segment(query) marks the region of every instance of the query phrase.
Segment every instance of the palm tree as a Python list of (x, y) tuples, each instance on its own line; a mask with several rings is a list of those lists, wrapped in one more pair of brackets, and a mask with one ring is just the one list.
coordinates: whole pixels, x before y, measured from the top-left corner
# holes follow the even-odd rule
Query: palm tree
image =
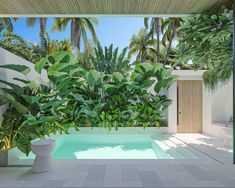
[(91, 61), (91, 56), (95, 56), (95, 52), (94, 47), (92, 43), (92, 42), (89, 41), (84, 44), (84, 50), (85, 51), (81, 52), (78, 50), (77, 49), (77, 54), (79, 62), (84, 69), (89, 70), (93, 68), (94, 68), (94, 67)]
[[(160, 20), (162, 20), (162, 18), (155, 17), (151, 19), (150, 26), (150, 31), (149, 33), (153, 38), (155, 33), (156, 34), (157, 40), (157, 62), (160, 62), (161, 53), (160, 52), (160, 44), (161, 46), (160, 41), (161, 43), (160, 38)], [(147, 30), (149, 28), (148, 21), (149, 23), (149, 18), (147, 17), (148, 18), (144, 18), (144, 23)]]
[(70, 40), (68, 39), (64, 39), (60, 41), (56, 40), (51, 40), (51, 39), (48, 33), (47, 32), (45, 36), (46, 42), (46, 55), (52, 54), (52, 53), (60, 51), (65, 51), (72, 52), (72, 48), (70, 42)]
[(129, 48), (128, 58), (130, 58), (134, 55), (137, 55), (136, 60), (136, 62), (143, 62), (147, 60), (151, 60), (152, 61), (156, 60), (156, 53), (157, 55), (156, 49), (156, 45), (157, 41), (149, 35), (146, 29), (141, 29), (138, 34), (137, 36), (134, 34), (131, 39), (130, 43)]
[[(6, 29), (7, 32), (13, 32), (14, 27), (13, 26), (12, 19), (10, 18), (0, 18), (0, 31), (3, 31), (1, 30)], [(17, 21), (17, 18), (13, 18), (13, 21)]]
[(84, 18), (55, 18), (55, 20), (52, 26), (51, 30), (54, 31), (64, 31), (69, 23), (71, 28), (70, 35), (71, 45), (75, 47), (80, 51), (81, 45), (81, 38), (82, 38), (85, 45), (88, 42), (87, 31), (88, 30), (89, 30), (92, 36), (92, 38), (95, 43), (98, 42), (97, 36), (93, 25), (96, 24), (97, 24), (97, 20), (94, 18), (86, 18), (82, 17)]
[(41, 55), (44, 56), (46, 55), (46, 41), (45, 37), (46, 29), (46, 24), (47, 18), (27, 18), (26, 21), (27, 26), (30, 27), (34, 27), (38, 19), (40, 23), (40, 31), (39, 33), (41, 45)]
[(21, 37), (19, 35), (15, 34), (12, 32), (6, 32), (2, 34), (2, 38), (0, 41), (0, 47), (1, 47), (29, 61), (33, 63), (39, 60), (40, 58), (40, 54), (34, 46), (33, 44), (26, 41)]
[(161, 30), (163, 34), (162, 40), (162, 44), (165, 46), (167, 46), (167, 42), (168, 42), (168, 46), (166, 55), (164, 61), (164, 65), (166, 65), (167, 61), (168, 61), (170, 52), (171, 52), (172, 44), (173, 40), (175, 39), (178, 34), (178, 29), (181, 25), (183, 21), (183, 19), (181, 18), (168, 18), (164, 20), (162, 20), (161, 26)]

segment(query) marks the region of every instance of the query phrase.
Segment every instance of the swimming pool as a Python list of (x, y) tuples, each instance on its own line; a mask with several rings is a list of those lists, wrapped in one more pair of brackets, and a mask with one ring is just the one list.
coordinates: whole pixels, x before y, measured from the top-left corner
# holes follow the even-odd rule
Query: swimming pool
[[(112, 132), (106, 133), (99, 132), (99, 133), (90, 131), (92, 132), (87, 133), (77, 132), (79, 133), (57, 136), (56, 139), (56, 147), (53, 153), (53, 158), (56, 159), (198, 159), (195, 155), (186, 149), (184, 144), (174, 139), (167, 134), (159, 133), (153, 133), (155, 134), (147, 133), (118, 133)], [(28, 157), (23, 157), (20, 159), (31, 159), (35, 157), (31, 152)]]

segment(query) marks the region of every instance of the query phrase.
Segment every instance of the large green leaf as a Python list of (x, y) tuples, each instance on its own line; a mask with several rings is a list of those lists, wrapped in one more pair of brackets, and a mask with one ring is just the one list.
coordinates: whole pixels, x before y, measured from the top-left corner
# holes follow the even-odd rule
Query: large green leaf
[(19, 86), (15, 84), (5, 81), (0, 79), (0, 83), (2, 83), (6, 85), (11, 87), (15, 93), (19, 94), (17, 95), (23, 94), (24, 91), (23, 88), (22, 88)]
[(43, 97), (38, 96), (34, 96), (22, 95), (23, 98), (29, 103), (30, 103), (30, 104), (39, 102), (39, 100)]
[(145, 62), (143, 63), (142, 64), (141, 62), (140, 67), (144, 73), (147, 72), (153, 71), (153, 65), (149, 64), (151, 63)]
[(174, 77), (170, 77), (170, 78), (160, 80), (155, 84), (154, 89), (155, 92), (158, 93), (163, 89), (168, 89), (172, 84), (175, 80), (175, 78)]
[(113, 78), (115, 82), (122, 82), (124, 80), (124, 76), (119, 72), (114, 72), (113, 74)]
[(53, 108), (51, 109), (54, 110), (58, 107), (62, 105), (65, 101), (66, 100), (52, 100), (54, 101), (49, 101), (49, 102), (44, 104), (40, 104), (40, 110), (43, 111), (44, 111), (49, 108)]
[(16, 80), (21, 82), (25, 84), (29, 84), (30, 82), (30, 81), (18, 78), (13, 78), (13, 80)]
[(28, 66), (24, 65), (11, 64), (8, 64), (4, 65), (0, 65), (0, 68), (4, 68), (16, 71), (21, 73), (25, 75), (28, 75), (26, 74), (30, 73), (31, 70)]
[(48, 76), (58, 77), (63, 76), (68, 74), (64, 72), (54, 71), (56, 70), (52, 70), (48, 71)]
[(70, 65), (67, 63), (57, 63), (53, 64), (49, 69), (48, 67), (48, 71), (61, 71)]
[(99, 72), (95, 70), (90, 70), (87, 75), (87, 80), (89, 85), (93, 87), (94, 86), (98, 83), (99, 80), (100, 82), (101, 76), (100, 72)]
[(4, 96), (0, 95), (0, 106), (6, 104), (8, 101)]
[(42, 73), (41, 72), (44, 67), (48, 62), (48, 57), (47, 57), (40, 59), (35, 65), (35, 69), (38, 73)]
[(18, 112), (23, 114), (28, 112), (28, 111), (27, 107), (26, 107), (17, 101), (14, 96), (11, 95), (7, 93), (5, 93), (4, 96), (1, 97), (3, 97), (16, 108)]

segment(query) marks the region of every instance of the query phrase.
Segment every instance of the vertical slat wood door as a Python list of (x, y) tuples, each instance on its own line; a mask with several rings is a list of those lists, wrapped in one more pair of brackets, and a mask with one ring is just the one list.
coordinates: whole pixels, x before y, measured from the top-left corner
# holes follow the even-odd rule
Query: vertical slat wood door
[(177, 82), (177, 112), (177, 132), (180, 133), (198, 133), (202, 132), (202, 83), (201, 81), (193, 80), (183, 80)]

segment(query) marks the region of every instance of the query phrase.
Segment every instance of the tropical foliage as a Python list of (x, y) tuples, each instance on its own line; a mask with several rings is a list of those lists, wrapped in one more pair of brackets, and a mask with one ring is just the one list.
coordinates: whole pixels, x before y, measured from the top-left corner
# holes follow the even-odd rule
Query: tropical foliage
[(51, 39), (48, 33), (47, 32), (45, 36), (46, 42), (46, 50), (45, 48), (46, 55), (52, 54), (52, 53), (60, 51), (65, 51), (72, 52), (73, 49), (70, 43), (70, 40), (68, 39), (64, 39), (59, 41), (57, 40), (51, 40)]
[(83, 39), (84, 43), (84, 44), (88, 42), (87, 31), (88, 30), (90, 31), (92, 38), (95, 43), (98, 42), (98, 38), (97, 38), (95, 30), (93, 25), (96, 24), (97, 24), (97, 20), (94, 18), (87, 18), (83, 17), (81, 18), (55, 18), (55, 20), (52, 26), (52, 31), (64, 31), (69, 23), (70, 25), (71, 31), (70, 35), (71, 45), (75, 47), (80, 51), (81, 47), (81, 39)]
[(156, 39), (152, 38), (151, 35), (149, 35), (147, 30), (145, 29), (141, 29), (137, 35), (134, 34), (131, 39), (129, 46), (129, 50), (128, 57), (130, 58), (134, 55), (136, 55), (136, 62), (134, 63), (141, 63), (149, 60), (152, 61), (156, 61), (157, 54), (156, 47), (157, 42)]
[(225, 10), (217, 15), (206, 15), (206, 14), (188, 18), (185, 19), (185, 24), (180, 27), (179, 31), (181, 34), (179, 41), (179, 44), (177, 48), (181, 51), (181, 57), (180, 61), (186, 64), (191, 60), (195, 69), (206, 69), (207, 71), (205, 72), (203, 77), (205, 85), (209, 88), (213, 90), (220, 82), (225, 83), (231, 78), (232, 72), (232, 29), (233, 25), (232, 20), (232, 14), (227, 10)]
[(167, 50), (164, 61), (164, 65), (166, 65), (169, 59), (169, 55), (170, 55), (172, 49), (172, 45), (173, 41), (179, 34), (178, 28), (182, 25), (184, 19), (180, 18), (170, 17), (172, 18), (163, 19), (161, 25), (161, 30), (163, 34), (162, 41), (163, 46), (167, 47)]
[[(111, 129), (113, 127), (116, 129), (121, 126), (160, 126), (163, 121), (166, 110), (171, 101), (166, 96), (161, 94), (166, 89), (175, 81), (175, 77), (171, 75), (170, 71), (163, 68), (161, 64), (145, 62), (136, 65), (130, 77), (126, 77), (122, 72), (105, 72), (94, 69), (88, 71), (82, 68), (78, 62), (77, 57), (68, 52), (57, 52), (42, 59), (35, 65), (35, 69), (39, 74), (43, 69), (47, 70), (49, 80), (48, 84), (38, 83), (24, 79), (15, 79), (21, 82), (22, 86), (13, 84), (1, 79), (1, 83), (7, 86), (2, 89), (0, 100), (2, 105), (6, 103), (9, 107), (4, 115), (4, 123), (1, 127), (1, 148), (7, 149), (16, 145), (22, 151), (26, 153), (30, 152), (30, 144), (31, 140), (55, 133), (67, 133), (69, 128), (73, 127), (77, 129), (81, 126), (97, 126)], [(26, 75), (30, 72), (28, 67), (20, 65), (5, 65), (0, 67), (14, 70)], [(149, 87), (154, 87), (155, 94), (147, 92)]]
[(23, 58), (31, 62), (34, 62), (39, 60), (40, 58), (40, 52), (39, 47), (35, 46), (33, 43), (25, 41), (23, 38), (16, 34), (11, 32), (6, 32), (2, 34), (2, 38), (0, 41), (0, 47), (1, 47)]
[(151, 18), (150, 25), (149, 22), (149, 18), (147, 17), (145, 18), (144, 19), (144, 24), (146, 29), (149, 29), (150, 27), (149, 36), (150, 34), (152, 38), (154, 38), (154, 34), (156, 34), (156, 44), (157, 48), (156, 46), (157, 54), (157, 62), (160, 62), (161, 60), (160, 46), (161, 46), (160, 36), (161, 32), (160, 27), (160, 22), (162, 22), (162, 18), (158, 18), (158, 17)]
[(39, 33), (41, 46), (40, 45), (41, 49), (40, 47), (41, 56), (45, 56), (46, 54), (46, 41), (45, 37), (46, 31), (46, 26), (47, 18), (40, 17), (42, 18), (28, 18), (26, 19), (26, 23), (28, 27), (33, 27), (37, 24), (36, 23), (38, 19), (40, 25), (40, 29)]
[(11, 19), (13, 18), (0, 18), (0, 32), (4, 31), (5, 32), (13, 32), (14, 28), (13, 23), (13, 21), (15, 21), (18, 19), (16, 18)]
[(89, 41), (84, 44), (84, 51), (82, 52), (78, 50), (77, 53), (77, 57), (78, 55), (79, 62), (82, 67), (87, 70), (93, 69), (93, 63), (91, 61), (91, 57), (95, 55), (94, 47), (92, 43), (92, 42)]
[(97, 47), (94, 48), (94, 52), (96, 52), (92, 55), (91, 53), (91, 62), (93, 66), (92, 67), (98, 71), (103, 72), (108, 74), (112, 74), (114, 72), (119, 72), (123, 74), (128, 73), (126, 72), (130, 71), (130, 66), (131, 66), (130, 62), (126, 57), (127, 48), (123, 49), (121, 53), (119, 55), (118, 52), (118, 48), (113, 49), (113, 45), (111, 45), (108, 47), (105, 46), (103, 51), (103, 49), (99, 43), (98, 43)]

